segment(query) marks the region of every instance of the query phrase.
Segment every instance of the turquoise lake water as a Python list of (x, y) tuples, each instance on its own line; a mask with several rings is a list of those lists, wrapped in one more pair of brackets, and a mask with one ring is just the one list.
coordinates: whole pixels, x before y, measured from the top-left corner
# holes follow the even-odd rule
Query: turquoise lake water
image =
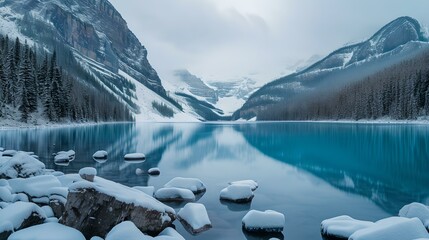
[[(175, 176), (200, 178), (207, 185), (207, 192), (197, 201), (206, 205), (213, 229), (193, 237), (176, 221), (176, 229), (187, 239), (268, 239), (272, 236), (255, 236), (244, 233), (241, 228), (241, 219), (250, 209), (263, 210), (271, 209), (285, 214), (286, 224), (282, 236), (275, 236), (281, 239), (300, 240), (320, 239), (320, 222), (327, 218), (345, 214), (358, 219), (375, 221), (385, 217), (396, 215), (402, 206), (411, 202), (429, 203), (429, 125), (383, 124), (300, 123), (201, 124), (197, 123), (138, 123), (134, 124), (111, 124), (68, 128), (0, 130), (0, 147), (35, 152), (48, 167), (67, 173), (76, 173), (80, 168), (90, 166), (97, 168), (99, 176), (130, 186), (154, 186), (158, 189)], [(253, 179), (260, 183), (251, 204), (230, 204), (219, 201), (219, 192), (232, 180)], [(70, 149), (76, 150), (76, 159), (68, 166), (56, 166), (53, 162), (52, 153)], [(144, 152), (148, 158), (145, 163), (130, 164), (123, 161), (124, 154), (132, 152)], [(160, 167), (161, 176), (135, 175), (136, 167), (146, 170), (152, 167)], [(110, 158), (104, 163), (95, 162), (91, 155), (98, 150), (107, 150)], [(177, 210), (183, 205), (172, 205)]]

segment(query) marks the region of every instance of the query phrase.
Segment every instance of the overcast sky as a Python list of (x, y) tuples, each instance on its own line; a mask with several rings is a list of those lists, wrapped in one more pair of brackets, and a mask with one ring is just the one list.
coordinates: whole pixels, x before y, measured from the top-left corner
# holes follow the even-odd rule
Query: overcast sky
[(169, 78), (171, 70), (186, 69), (208, 81), (225, 81), (247, 77), (251, 77), (261, 81), (269, 81), (284, 74), (298, 62), (307, 60), (313, 56), (323, 56), (348, 43), (362, 41), (369, 37), (384, 25), (398, 17), (407, 15), (416, 18), (425, 26), (429, 25), (429, 0), (264, 0), (110, 0), (128, 23), (129, 27), (148, 50), (150, 62), (163, 79)]

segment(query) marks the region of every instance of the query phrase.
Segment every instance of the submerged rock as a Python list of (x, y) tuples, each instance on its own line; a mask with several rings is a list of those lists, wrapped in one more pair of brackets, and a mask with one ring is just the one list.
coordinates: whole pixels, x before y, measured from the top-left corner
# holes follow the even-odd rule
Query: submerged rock
[(178, 213), (178, 217), (180, 221), (185, 228), (187, 230), (191, 233), (193, 234), (197, 234), (207, 230), (211, 228), (212, 226), (208, 216), (207, 211), (204, 205), (199, 203), (187, 203)]
[(169, 188), (180, 188), (187, 189), (191, 191), (195, 194), (198, 194), (206, 191), (206, 188), (204, 184), (200, 179), (194, 178), (189, 178), (178, 177), (174, 178), (164, 185), (164, 187)]
[(251, 210), (246, 214), (242, 220), (242, 225), (245, 230), (250, 232), (265, 233), (279, 232), (283, 231), (284, 226), (285, 222), (285, 218), (284, 215), (278, 212), (270, 210), (266, 210), (265, 212), (255, 210)]
[(88, 239), (94, 236), (105, 236), (114, 227), (120, 223), (127, 220), (133, 222), (140, 231), (151, 234), (160, 232), (167, 227), (170, 226), (175, 219), (175, 211), (171, 208), (163, 204), (152, 197), (137, 190), (125, 186), (99, 177), (95, 177), (94, 182), (83, 181), (79, 181), (70, 185), (68, 197), (64, 213), (60, 222), (66, 225), (80, 230), (85, 236)]

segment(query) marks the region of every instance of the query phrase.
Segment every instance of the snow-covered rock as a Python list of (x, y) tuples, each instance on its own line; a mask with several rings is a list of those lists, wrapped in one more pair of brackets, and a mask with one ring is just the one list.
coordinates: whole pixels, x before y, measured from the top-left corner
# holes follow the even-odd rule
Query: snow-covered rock
[(79, 174), (81, 177), (81, 178), (91, 182), (93, 182), (94, 178), (97, 174), (97, 170), (95, 168), (91, 167), (86, 167), (79, 170)]
[(49, 218), (54, 217), (54, 214), (52, 208), (49, 206), (42, 206), (41, 208), (45, 213), (46, 217)]
[(14, 196), (13, 196), (9, 187), (3, 186), (4, 187), (0, 187), (0, 202), (12, 202), (14, 198)]
[(250, 187), (252, 191), (255, 191), (258, 187), (258, 183), (256, 181), (252, 180), (242, 180), (238, 181), (234, 181), (229, 183), (231, 185), (245, 185)]
[(50, 175), (43, 175), (25, 179), (19, 178), (8, 180), (13, 193), (24, 193), (32, 199), (36, 199), (45, 197), (49, 199), (50, 195), (57, 195), (62, 194), (61, 184), (58, 179), (54, 176)]
[(169, 227), (165, 229), (156, 237), (154, 238), (157, 240), (185, 240), (185, 238), (179, 234), (176, 230), (170, 227)]
[(0, 148), (0, 152), (4, 152), (5, 150), (5, 148), (1, 147)]
[(358, 230), (369, 227), (373, 226), (374, 224), (373, 222), (356, 220), (348, 216), (343, 215), (322, 221), (321, 226), (321, 232), (324, 237), (328, 239), (348, 239), (352, 234)]
[(279, 232), (283, 231), (284, 226), (285, 222), (285, 218), (283, 214), (275, 211), (270, 210), (266, 210), (265, 212), (255, 210), (251, 210), (244, 216), (242, 220), (242, 224), (244, 229), (250, 232)]
[(206, 187), (203, 182), (199, 179), (195, 178), (190, 178), (176, 177), (174, 178), (164, 185), (164, 187), (169, 188), (182, 188), (191, 190), (194, 194), (198, 194), (206, 191)]
[(107, 235), (105, 239), (106, 240), (141, 240), (152, 239), (152, 237), (148, 236), (147, 236), (140, 231), (133, 222), (129, 221), (125, 221), (121, 223), (112, 228), (112, 229)]
[(254, 194), (250, 186), (237, 184), (238, 185), (231, 185), (226, 188), (222, 189), (220, 193), (220, 199), (234, 202), (239, 203), (245, 203), (249, 202), (253, 199), (254, 195)]
[(148, 174), (151, 175), (160, 175), (160, 169), (158, 168), (151, 168), (148, 170)]
[(349, 238), (349, 240), (412, 240), (420, 238), (429, 238), (429, 234), (421, 222), (418, 218), (413, 218), (411, 219), (399, 217), (391, 217), (376, 222), (373, 226), (359, 230), (352, 234)]
[(102, 150), (98, 150), (100, 151), (95, 152), (92, 157), (93, 157), (94, 160), (107, 160), (108, 156), (108, 155), (107, 151)]
[(150, 196), (153, 196), (154, 194), (155, 188), (152, 186), (145, 186), (147, 187), (139, 186), (134, 186), (133, 188), (138, 190)]
[(156, 199), (157, 199), (164, 202), (175, 201), (193, 201), (195, 200), (195, 196), (194, 194), (191, 190), (183, 188), (169, 187), (165, 187), (167, 188), (162, 188), (157, 190), (154, 195)]
[(55, 155), (54, 159), (54, 163), (57, 165), (64, 166), (68, 166), (70, 162), (70, 160), (68, 159), (70, 159), (68, 155), (64, 154), (58, 154), (60, 155)]
[(124, 156), (124, 160), (126, 161), (139, 162), (144, 161), (146, 158), (144, 154), (142, 153), (129, 153)]
[(46, 219), (46, 215), (44, 211), (40, 207), (33, 203), (23, 202), (17, 202), (7, 206), (5, 209), (0, 210), (0, 231), (0, 236), (6, 237), (1, 239), (6, 239), (12, 233), (9, 229), (13, 229), (13, 231), (17, 231), (34, 225), (43, 223)]
[(2, 152), (2, 156), (5, 157), (12, 157), (19, 151), (13, 150), (5, 150)]
[(7, 240), (85, 240), (85, 237), (78, 231), (72, 228), (62, 225), (58, 223), (51, 222), (47, 223), (30, 227), (16, 232), (11, 235)]
[(421, 220), (423, 224), (429, 232), (429, 207), (420, 203), (412, 203), (407, 205), (405, 205), (401, 210), (400, 208), (399, 215), (401, 217), (412, 218), (416, 217)]
[(22, 152), (18, 152), (11, 158), (0, 162), (0, 178), (4, 178), (8, 179), (15, 178), (26, 178), (40, 175), (44, 174), (45, 164), (27, 154)]
[(200, 233), (209, 229), (212, 227), (210, 220), (208, 216), (207, 211), (204, 205), (199, 203), (187, 203), (178, 213), (178, 218), (185, 228), (193, 234), (195, 234)]
[[(140, 231), (147, 233), (153, 233), (160, 232), (171, 224), (175, 219), (175, 211), (152, 197), (140, 191), (99, 177), (95, 177), (94, 182), (90, 182), (81, 180), (70, 184), (66, 206), (60, 222), (66, 225), (80, 230), (88, 239), (94, 236), (104, 236), (116, 225), (126, 220), (131, 221), (135, 224)], [(67, 178), (74, 179), (73, 175)]]
[(69, 150), (67, 151), (61, 151), (56, 153), (56, 156), (60, 155), (64, 155), (69, 157), (69, 161), (73, 161), (75, 158), (75, 154), (76, 154), (74, 150)]

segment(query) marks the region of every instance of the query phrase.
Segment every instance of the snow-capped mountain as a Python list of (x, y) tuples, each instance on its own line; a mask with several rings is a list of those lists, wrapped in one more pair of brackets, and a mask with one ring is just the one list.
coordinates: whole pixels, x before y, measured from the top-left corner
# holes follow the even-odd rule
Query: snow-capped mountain
[(343, 87), (347, 84), (360, 80), (385, 68), (393, 65), (411, 57), (425, 49), (429, 48), (428, 35), (422, 28), (417, 20), (409, 17), (400, 17), (382, 28), (366, 41), (341, 48), (333, 52), (321, 60), (303, 70), (276, 80), (267, 84), (251, 95), (242, 108), (235, 112), (233, 118), (237, 119), (242, 118), (251, 119), (268, 108), (289, 101), (299, 101), (299, 97), (312, 97), (317, 95), (318, 91), (331, 91)]
[(69, 72), (84, 71), (88, 72), (96, 79), (95, 83), (87, 83), (91, 86), (101, 90), (110, 92), (134, 112), (137, 120), (165, 120), (169, 118), (153, 107), (155, 102), (171, 110), (174, 114), (174, 120), (197, 120), (190, 115), (183, 112), (181, 106), (167, 94), (156, 71), (150, 65), (147, 58), (147, 51), (137, 38), (129, 29), (125, 21), (108, 0), (69, 0), (65, 1), (55, 0), (1, 0), (0, 5), (0, 33), (14, 37), (19, 37), (45, 50), (50, 51), (54, 48), (70, 51), (70, 57), (79, 64), (80, 70), (75, 69)]
[(197, 119), (214, 120), (226, 120), (238, 109), (242, 106), (252, 92), (254, 92), (257, 88), (256, 86), (257, 82), (247, 77), (237, 80), (233, 80), (225, 82), (211, 82), (207, 83), (202, 79), (192, 74), (187, 70), (178, 70), (174, 72), (172, 81), (163, 81), (164, 84), (167, 90), (174, 92), (175, 98), (177, 98), (184, 108), (190, 107), (189, 111), (193, 113)]

